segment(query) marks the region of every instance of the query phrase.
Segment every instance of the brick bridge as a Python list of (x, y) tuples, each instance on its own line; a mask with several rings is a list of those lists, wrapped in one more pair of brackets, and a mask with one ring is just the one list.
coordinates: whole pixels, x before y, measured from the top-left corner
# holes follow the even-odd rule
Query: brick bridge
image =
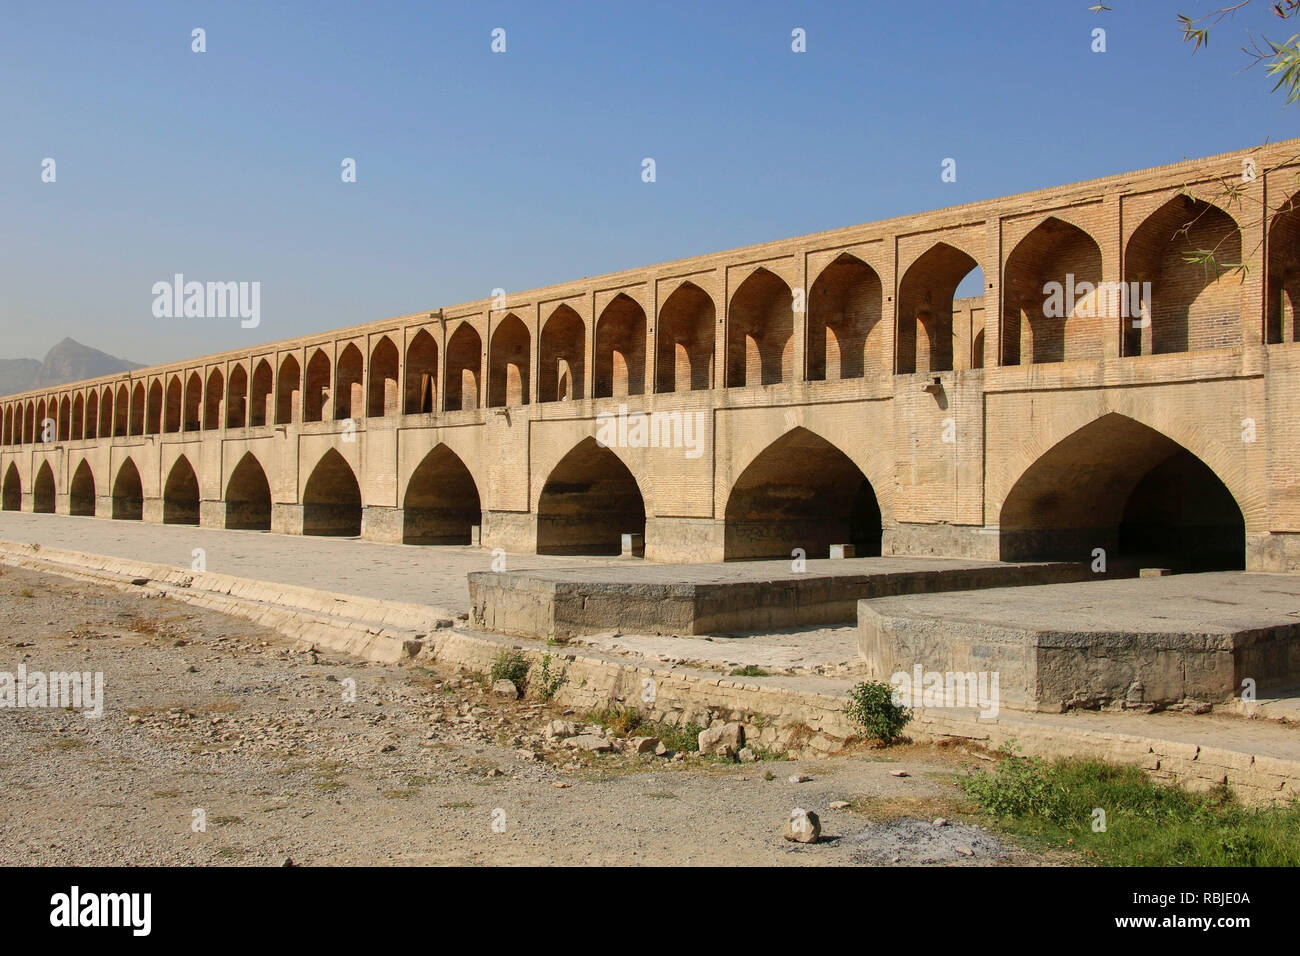
[[(1088, 558), (1094, 550), (1182, 567), (1292, 568), (1300, 564), (1300, 161), (1300, 140), (1267, 147), (653, 266), (10, 397), (2, 401), (3, 508), (301, 534), (349, 535), (408, 544), (471, 543), (542, 553), (617, 553), (620, 533), (643, 532), (647, 559), (679, 562), (826, 552), (830, 542), (854, 542), (860, 554), (928, 554), (997, 559)], [(1213, 248), (1222, 262), (1250, 262), (1248, 272), (1215, 276), (1187, 258), (1192, 250)], [(1125, 317), (1112, 294), (1122, 284), (1151, 284), (1138, 318)], [(960, 281), (979, 269), (984, 296), (953, 300)], [(1053, 304), (1048, 282), (1067, 287)]]

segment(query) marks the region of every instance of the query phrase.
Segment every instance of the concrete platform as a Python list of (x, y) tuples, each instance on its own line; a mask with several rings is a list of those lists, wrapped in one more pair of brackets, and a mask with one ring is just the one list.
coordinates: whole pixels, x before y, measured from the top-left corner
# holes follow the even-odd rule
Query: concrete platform
[(1255, 693), (1300, 686), (1300, 576), (1237, 572), (1222, 572), (992, 590), (975, 593), (914, 595), (859, 602), (859, 646), (869, 676), (889, 682), (897, 673), (996, 675), (1003, 707), (1057, 712), (1078, 707), (1152, 708), (1183, 704), (1222, 702), (1251, 688)]
[(1017, 564), (934, 558), (876, 557), (838, 560), (809, 560), (804, 571), (794, 572), (788, 560), (688, 565), (625, 564), (574, 568), (469, 573), (472, 622), (495, 631), (547, 638), (615, 631), (638, 634), (721, 634), (852, 623), (860, 599), (902, 594), (1057, 583), (1092, 578), (1088, 565), (1061, 562)]

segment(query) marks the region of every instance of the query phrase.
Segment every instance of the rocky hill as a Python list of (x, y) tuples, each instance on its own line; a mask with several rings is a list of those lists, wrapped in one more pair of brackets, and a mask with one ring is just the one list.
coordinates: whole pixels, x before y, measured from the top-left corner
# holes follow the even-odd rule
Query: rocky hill
[(84, 345), (70, 338), (65, 338), (48, 351), (43, 361), (32, 359), (16, 359), (0, 360), (0, 395), (9, 395), (40, 387), (50, 387), (81, 380), (141, 368), (140, 364), (120, 359)]

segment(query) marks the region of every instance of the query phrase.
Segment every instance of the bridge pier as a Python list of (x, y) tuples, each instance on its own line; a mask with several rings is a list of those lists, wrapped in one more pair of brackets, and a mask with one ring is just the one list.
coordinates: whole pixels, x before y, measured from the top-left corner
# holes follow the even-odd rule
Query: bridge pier
[(724, 524), (711, 518), (661, 517), (647, 516), (645, 526), (645, 558), (650, 561), (681, 563), (710, 563), (724, 560)]
[(227, 506), (225, 502), (220, 500), (202, 500), (200, 504), (199, 517), (199, 526), (203, 528), (212, 528), (223, 529), (227, 527)]
[(978, 560), (999, 560), (1000, 537), (997, 526), (990, 527), (941, 523), (927, 524), (898, 522), (886, 523), (882, 530), (881, 553), (887, 555), (957, 557)]
[(274, 533), (293, 535), (303, 535), (303, 505), (299, 503), (288, 503), (272, 502), (271, 529)]
[(362, 510), (361, 539), (389, 543), (403, 543), (405, 514), (403, 509), (383, 506), (365, 505)]
[(537, 515), (533, 513), (494, 511), (485, 510), (482, 514), (480, 538), (483, 547), (489, 549), (499, 548), (512, 552), (532, 553), (536, 551), (537, 533)]

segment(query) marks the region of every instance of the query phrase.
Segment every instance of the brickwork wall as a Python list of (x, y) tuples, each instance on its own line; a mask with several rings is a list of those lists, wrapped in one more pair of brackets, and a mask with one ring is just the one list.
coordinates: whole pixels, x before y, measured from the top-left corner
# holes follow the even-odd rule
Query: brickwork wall
[[(649, 447), (632, 440), (614, 448), (645, 504), (647, 556), (663, 559), (718, 559), (723, 555), (727, 504), (737, 480), (763, 450), (799, 426), (833, 446), (869, 480), (880, 505), (886, 550), (996, 556), (1001, 506), (1029, 466), (1072, 432), (1115, 412), (1180, 443), (1212, 468), (1241, 508), (1256, 567), (1291, 567), (1300, 562), (1300, 495), (1293, 308), (1287, 304), (1300, 231), (1287, 214), (1297, 171), (1283, 165), (1296, 143), (1283, 144), (689, 259), (384, 321), (0, 399), (0, 459), (5, 507), (48, 507), (48, 479), (36, 495), (35, 478), (48, 463), (56, 512), (84, 511), (91, 482), (96, 515), (111, 515), (113, 486), (128, 458), (140, 475), (144, 520), (163, 520), (163, 491), (182, 457), (198, 476), (201, 521), (217, 525), (230, 518), (230, 481), (237, 467), (260, 469), (271, 492), (275, 530), (298, 532), (312, 470), (333, 449), (354, 473), (368, 517), (363, 535), (401, 540), (402, 504), (422, 460), (442, 445), (472, 474), (483, 512), (484, 542), (528, 548), (550, 471), (612, 416), (660, 415), (694, 424), (694, 447)], [(1043, 287), (1072, 278), (1074, 282), (1151, 282), (1150, 321), (1088, 312), (1086, 294), (1062, 318), (1046, 315)], [(1269, 213), (1266, 230), (1224, 199), (1223, 184), (1240, 175), (1243, 157), (1254, 158), (1261, 175), (1248, 189)], [(1211, 275), (1184, 260), (1187, 244), (1257, 266), (1247, 276)], [(958, 282), (978, 267), (984, 296), (953, 302)], [(812, 499), (828, 490), (810, 473), (806, 490)]]

